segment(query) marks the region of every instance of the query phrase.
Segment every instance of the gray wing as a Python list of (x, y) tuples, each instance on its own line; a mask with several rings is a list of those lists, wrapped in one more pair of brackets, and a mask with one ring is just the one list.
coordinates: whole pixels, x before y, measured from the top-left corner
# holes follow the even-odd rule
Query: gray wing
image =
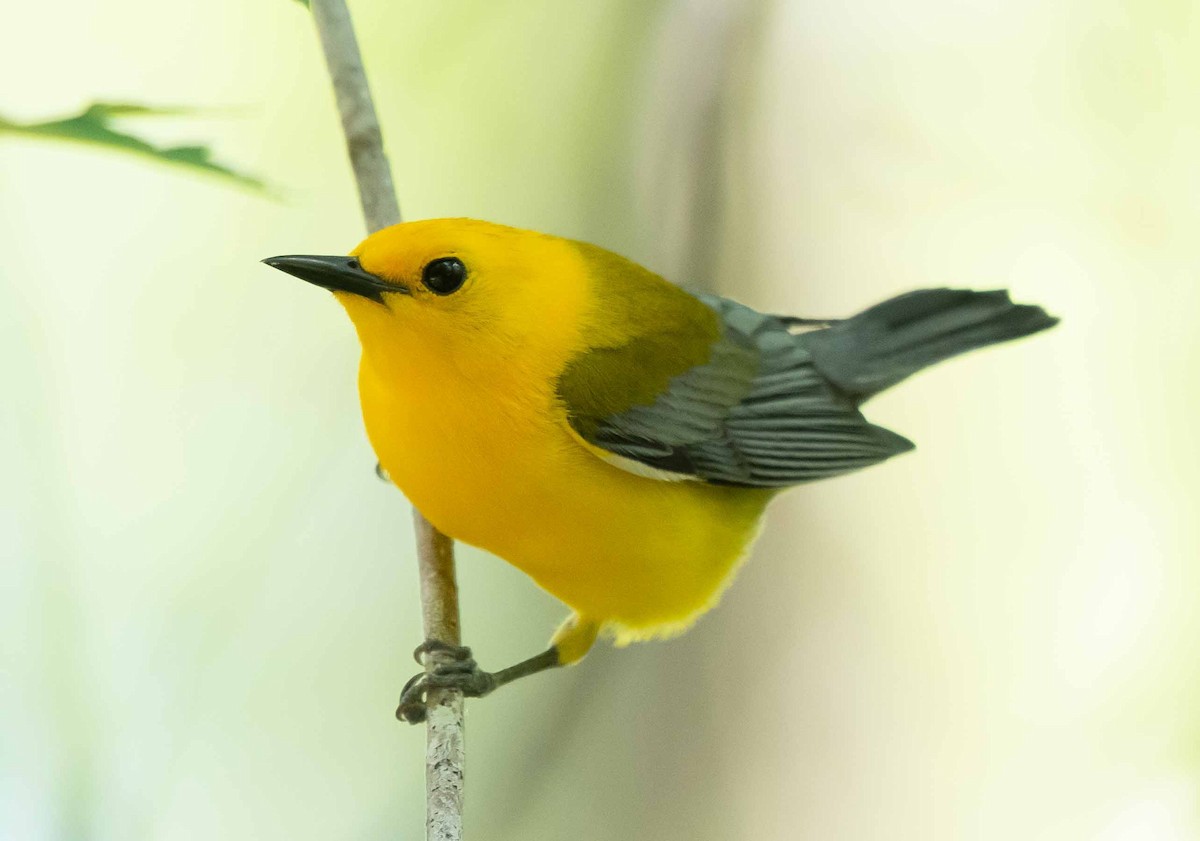
[(906, 438), (865, 421), (853, 399), (833, 388), (818, 370), (801, 337), (791, 334), (782, 320), (719, 297), (699, 295), (719, 315), (723, 331), (707, 362), (671, 379), (668, 389), (650, 405), (637, 405), (617, 415), (592, 420), (586, 438), (604, 450), (647, 466), (718, 484), (770, 488), (781, 487), (836, 475), (861, 468), (914, 448)]

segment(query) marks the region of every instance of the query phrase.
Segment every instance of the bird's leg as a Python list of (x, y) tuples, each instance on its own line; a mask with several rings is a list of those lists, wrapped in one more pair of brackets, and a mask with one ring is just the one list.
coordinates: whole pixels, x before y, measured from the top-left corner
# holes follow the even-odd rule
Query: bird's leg
[(550, 647), (541, 653), (497, 672), (486, 672), (479, 668), (467, 647), (448, 644), (437, 640), (427, 640), (414, 651), (414, 657), (420, 664), (424, 655), (431, 660), (425, 671), (413, 676), (403, 688), (396, 714), (397, 718), (415, 724), (424, 721), (427, 713), (427, 694), (430, 689), (449, 688), (460, 690), (466, 697), (482, 697), (510, 682), (552, 668), (576, 662), (584, 656), (594, 642), (599, 625), (572, 616), (556, 633)]
[(421, 655), (432, 655), (433, 663), (428, 670), (413, 676), (403, 688), (396, 714), (397, 718), (416, 724), (425, 720), (427, 709), (426, 698), (429, 690), (443, 688), (457, 689), (467, 697), (483, 697), (505, 683), (561, 665), (557, 648), (553, 646), (533, 657), (497, 672), (487, 672), (479, 668), (468, 647), (451, 645), (435, 640), (428, 640), (415, 650), (414, 657), (421, 663)]

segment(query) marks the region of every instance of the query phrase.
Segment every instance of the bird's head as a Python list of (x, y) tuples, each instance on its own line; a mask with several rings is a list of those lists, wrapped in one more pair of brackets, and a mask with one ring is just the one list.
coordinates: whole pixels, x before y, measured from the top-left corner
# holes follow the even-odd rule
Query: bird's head
[(266, 259), (267, 264), (332, 291), (352, 318), (367, 356), (420, 363), (423, 358), (454, 362), (458, 370), (536, 357), (562, 359), (568, 354), (587, 300), (587, 272), (576, 244), (564, 239), (469, 219), (435, 219), (395, 225), (372, 234), (348, 256), (283, 256)]

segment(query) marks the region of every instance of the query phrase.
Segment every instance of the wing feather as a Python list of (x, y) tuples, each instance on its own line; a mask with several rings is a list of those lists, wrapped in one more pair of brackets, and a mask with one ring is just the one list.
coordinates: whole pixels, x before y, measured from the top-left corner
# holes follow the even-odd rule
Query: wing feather
[[(572, 427), (586, 440), (612, 454), (650, 467), (716, 484), (776, 488), (859, 469), (913, 448), (908, 439), (865, 421), (853, 400), (833, 387), (815, 366), (811, 354), (784, 321), (722, 298), (697, 295), (717, 316), (721, 328), (705, 360), (670, 378), (665, 389), (651, 397), (643, 396), (625, 409), (600, 416), (566, 398), (580, 392), (569, 365), (559, 386)], [(633, 356), (620, 365), (621, 348), (607, 349), (619, 357), (606, 369), (634, 379), (639, 369)], [(631, 340), (644, 353), (645, 341)]]

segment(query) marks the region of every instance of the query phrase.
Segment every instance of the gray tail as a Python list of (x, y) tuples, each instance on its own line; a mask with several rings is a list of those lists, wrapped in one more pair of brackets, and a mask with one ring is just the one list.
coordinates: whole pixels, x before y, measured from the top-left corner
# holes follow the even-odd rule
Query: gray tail
[(811, 351), (818, 370), (841, 389), (861, 401), (897, 383), (925, 367), (970, 350), (1022, 337), (1050, 328), (1059, 321), (1038, 306), (1014, 304), (1005, 290), (982, 292), (941, 288), (920, 290), (897, 296), (826, 328), (798, 336)]

